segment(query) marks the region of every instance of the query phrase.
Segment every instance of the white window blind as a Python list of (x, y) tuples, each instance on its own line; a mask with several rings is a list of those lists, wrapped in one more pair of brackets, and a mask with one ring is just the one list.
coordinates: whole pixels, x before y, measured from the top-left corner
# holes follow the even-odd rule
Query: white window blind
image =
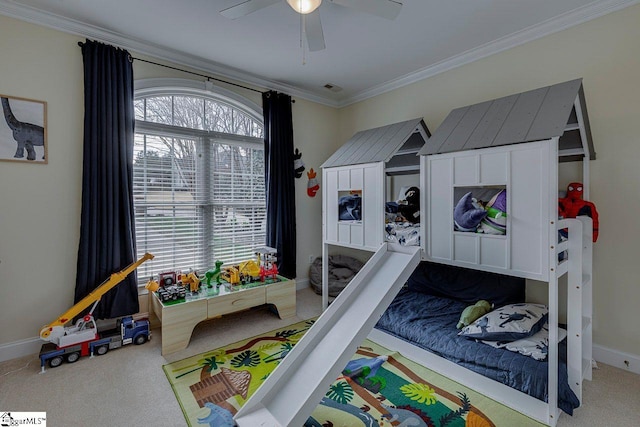
[(139, 257), (147, 251), (155, 255), (154, 261), (140, 265), (138, 272), (139, 283), (143, 284), (153, 275), (163, 271), (192, 269), (202, 272), (214, 267), (215, 261), (220, 260), (229, 265), (253, 257), (254, 249), (265, 244), (266, 212), (264, 174), (264, 156), (262, 140), (262, 124), (248, 114), (234, 107), (203, 97), (168, 95), (136, 99), (137, 129), (134, 152), (134, 197), (137, 251)]

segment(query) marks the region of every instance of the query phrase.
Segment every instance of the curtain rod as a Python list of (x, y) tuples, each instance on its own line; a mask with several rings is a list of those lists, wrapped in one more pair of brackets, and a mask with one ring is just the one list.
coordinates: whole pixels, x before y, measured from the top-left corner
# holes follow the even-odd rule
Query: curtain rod
[[(135, 60), (148, 63), (154, 65), (167, 68), (178, 71), (194, 75), (205, 78), (208, 80), (212, 80), (216, 81), (237, 87), (259, 93), (267, 93), (262, 91), (249, 87), (227, 81), (202, 74), (171, 66), (155, 62), (134, 57), (129, 54), (129, 58), (132, 63)], [(82, 42), (77, 43), (81, 47), (85, 44)]]
[(208, 80), (212, 80), (227, 84), (244, 89), (256, 92), (261, 94), (265, 92), (249, 87), (227, 81), (202, 74), (186, 70), (179, 68), (158, 63), (151, 61), (133, 57), (130, 58), (133, 60), (144, 62), (158, 66), (163, 67), (182, 72), (194, 75), (205, 78)]

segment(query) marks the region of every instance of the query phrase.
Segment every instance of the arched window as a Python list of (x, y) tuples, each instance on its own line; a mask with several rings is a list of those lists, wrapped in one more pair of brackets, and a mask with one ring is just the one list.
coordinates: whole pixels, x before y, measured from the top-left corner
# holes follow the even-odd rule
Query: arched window
[(214, 89), (203, 83), (173, 79), (150, 79), (136, 83), (135, 99), (136, 129), (134, 152), (134, 203), (136, 215), (136, 237), (138, 257), (148, 251), (156, 256), (153, 262), (142, 264), (138, 270), (139, 281), (144, 284), (151, 275), (166, 271), (182, 271), (195, 270), (202, 273), (214, 267), (215, 261), (220, 260), (227, 265), (251, 258), (256, 248), (265, 244), (265, 187), (262, 114), (259, 107), (231, 92)]

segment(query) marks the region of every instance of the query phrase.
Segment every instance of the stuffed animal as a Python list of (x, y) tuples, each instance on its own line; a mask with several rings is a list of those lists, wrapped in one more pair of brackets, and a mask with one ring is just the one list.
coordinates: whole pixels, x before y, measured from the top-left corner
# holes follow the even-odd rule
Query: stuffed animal
[(466, 307), (463, 311), (461, 315), (460, 320), (457, 324), (457, 329), (461, 329), (464, 327), (469, 325), (481, 317), (490, 312), (492, 308), (490, 303), (485, 300), (480, 300), (473, 305)]
[(506, 234), (507, 209), (506, 204), (506, 190), (502, 190), (493, 196), (486, 206), (487, 215), (482, 220), (478, 228), (478, 232), (487, 234), (502, 235)]
[(487, 214), (487, 211), (478, 204), (472, 197), (472, 193), (468, 192), (459, 200), (454, 210), (454, 227), (456, 231), (474, 232)]
[(318, 191), (320, 187), (318, 181), (316, 177), (317, 173), (315, 172), (313, 168), (311, 168), (307, 173), (308, 178), (307, 193), (309, 197), (315, 197), (317, 192)]
[(305, 170), (305, 164), (303, 160), (302, 159), (302, 154), (296, 147), (294, 154), (294, 164), (295, 178), (301, 178), (304, 170)]
[(405, 198), (398, 201), (398, 209), (400, 213), (407, 221), (415, 224), (420, 222), (420, 191), (418, 187), (410, 187), (405, 193)]
[(574, 218), (578, 216), (585, 215), (592, 218), (593, 234), (593, 242), (597, 241), (599, 230), (599, 224), (598, 213), (594, 204), (591, 202), (583, 200), (583, 184), (578, 182), (573, 182), (568, 185), (566, 198), (559, 198), (559, 215), (563, 218)]

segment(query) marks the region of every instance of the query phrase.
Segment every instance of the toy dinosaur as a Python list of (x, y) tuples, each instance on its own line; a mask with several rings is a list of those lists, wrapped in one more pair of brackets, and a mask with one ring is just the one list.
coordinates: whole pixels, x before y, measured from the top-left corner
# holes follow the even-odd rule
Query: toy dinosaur
[(491, 311), (491, 305), (488, 301), (484, 300), (480, 300), (473, 305), (466, 307), (463, 311), (461, 315), (460, 320), (457, 325), (457, 329), (461, 329), (464, 327), (469, 325), (484, 315)]

